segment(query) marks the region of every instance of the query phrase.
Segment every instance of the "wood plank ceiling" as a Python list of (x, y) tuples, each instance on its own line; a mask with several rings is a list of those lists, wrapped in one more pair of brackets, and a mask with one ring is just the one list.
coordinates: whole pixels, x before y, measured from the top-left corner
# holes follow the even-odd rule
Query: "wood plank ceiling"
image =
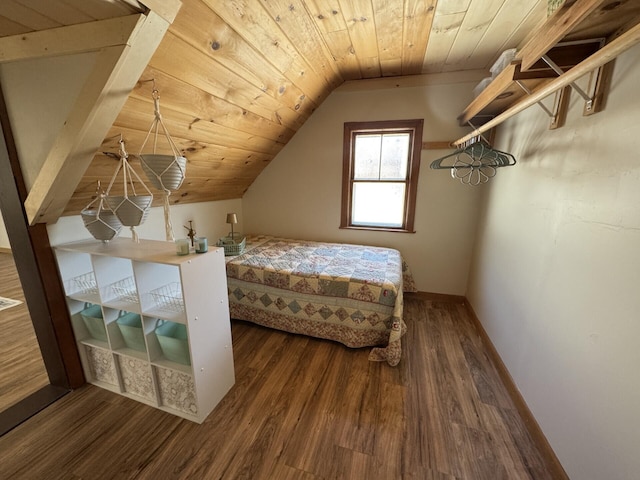
[[(117, 164), (103, 152), (116, 153), (121, 134), (130, 153), (138, 153), (153, 119), (152, 80), (159, 91), (163, 118), (171, 136), (188, 159), (187, 178), (180, 191), (170, 197), (173, 204), (239, 198), (336, 86), (350, 80), (480, 69), (488, 70), (503, 50), (520, 45), (532, 29), (546, 18), (546, 1), (508, 0), (314, 0), (183, 0), (182, 8), (130, 96), (66, 208), (65, 214), (77, 214), (95, 195), (97, 179), (106, 185)], [(0, 36), (8, 36), (135, 13), (145, 8), (134, 0), (2, 0), (0, 7)]]

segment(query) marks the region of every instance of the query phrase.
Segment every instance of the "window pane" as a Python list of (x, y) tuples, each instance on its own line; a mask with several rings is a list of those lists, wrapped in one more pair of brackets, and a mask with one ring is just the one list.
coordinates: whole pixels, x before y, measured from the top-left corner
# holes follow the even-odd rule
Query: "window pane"
[(355, 182), (353, 186), (352, 213), (352, 225), (358, 225), (396, 227), (403, 227), (405, 191), (405, 183), (389, 183)]
[(382, 164), (380, 174), (380, 179), (393, 180), (406, 180), (409, 149), (410, 135), (406, 133), (400, 134), (385, 134), (382, 139), (381, 156), (381, 160)]
[(379, 179), (380, 165), (380, 156), (382, 135), (378, 134), (376, 135), (356, 135), (355, 139), (354, 162), (354, 178), (360, 180), (375, 179)]

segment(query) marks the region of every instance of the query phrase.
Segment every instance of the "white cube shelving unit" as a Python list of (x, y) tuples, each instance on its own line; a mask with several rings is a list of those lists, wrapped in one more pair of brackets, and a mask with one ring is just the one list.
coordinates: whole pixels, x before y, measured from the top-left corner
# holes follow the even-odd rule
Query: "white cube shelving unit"
[[(174, 243), (141, 239), (138, 244), (129, 239), (116, 239), (108, 243), (91, 240), (55, 246), (55, 251), (75, 335), (86, 378), (91, 383), (201, 424), (235, 382), (232, 345), (223, 248), (211, 248), (208, 253), (177, 256)], [(164, 320), (186, 325), (188, 353), (183, 362), (169, 359), (164, 355), (155, 330)], [(117, 319), (126, 312), (139, 314), (142, 321), (143, 349), (128, 348)], [(82, 312), (92, 305), (98, 305), (103, 320), (97, 319), (92, 332), (82, 317)], [(104, 328), (104, 335), (96, 334), (95, 327)]]

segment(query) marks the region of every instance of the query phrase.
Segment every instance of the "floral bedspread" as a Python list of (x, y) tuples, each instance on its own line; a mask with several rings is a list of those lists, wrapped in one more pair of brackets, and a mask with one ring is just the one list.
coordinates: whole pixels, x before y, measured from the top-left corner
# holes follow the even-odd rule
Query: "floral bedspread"
[(241, 255), (227, 257), (227, 274), (231, 317), (249, 321), (277, 329), (338, 341), (350, 347), (376, 346), (369, 355), (371, 360), (386, 361), (391, 365), (397, 365), (401, 356), (401, 338), (407, 329), (402, 319), (403, 303), (403, 291), (415, 291), (412, 277), (398, 250), (387, 248), (294, 240), (265, 236), (247, 237), (246, 249)]

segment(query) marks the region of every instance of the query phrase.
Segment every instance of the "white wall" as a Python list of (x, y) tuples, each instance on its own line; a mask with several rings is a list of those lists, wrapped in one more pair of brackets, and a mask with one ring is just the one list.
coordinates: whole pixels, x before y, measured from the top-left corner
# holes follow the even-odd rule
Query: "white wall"
[(501, 170), (486, 191), (468, 289), (468, 298), (571, 479), (636, 479), (640, 470), (640, 382), (638, 372), (640, 365), (640, 291), (640, 103), (636, 81), (640, 75), (640, 45), (618, 58), (606, 110), (591, 117), (581, 117), (582, 102), (574, 93), (566, 127), (548, 132), (546, 115), (534, 105), (499, 128), (498, 147), (514, 153), (519, 162), (515, 167)]
[[(220, 237), (226, 236), (230, 229), (226, 222), (226, 213), (237, 213), (239, 223), (233, 229), (240, 232), (243, 226), (242, 219), (242, 205), (240, 199), (178, 205), (171, 206), (171, 221), (175, 238), (186, 238), (187, 231), (184, 227), (189, 225), (189, 220), (193, 221), (193, 226), (198, 236), (207, 237), (209, 245), (213, 246)], [(48, 225), (47, 229), (52, 245), (93, 238), (83, 224), (82, 218), (78, 215), (61, 217), (56, 224)], [(153, 207), (150, 212), (144, 224), (136, 228), (139, 238), (164, 241), (166, 237), (165, 233), (164, 212), (162, 207)], [(119, 236), (131, 238), (131, 232), (128, 227), (123, 227)]]
[(4, 63), (0, 65), (0, 78), (5, 94), (8, 112), (17, 149), (19, 153), (21, 167), (26, 187), (30, 190), (53, 144), (69, 115), (80, 91), (97, 59), (97, 54), (93, 52), (74, 55), (58, 56)]
[[(362, 89), (358, 91), (358, 84), (350, 83), (332, 93), (251, 186), (243, 198), (243, 208), (247, 232), (271, 234), (295, 238), (388, 246), (399, 249), (411, 267), (419, 290), (461, 295), (465, 292), (476, 222), (479, 188), (464, 186), (451, 178), (449, 171), (428, 169), (431, 161), (451, 152), (447, 150), (423, 151), (417, 199), (415, 234), (362, 231), (340, 229), (343, 128), (344, 122), (421, 118), (425, 119), (423, 141), (452, 141), (467, 133), (470, 129), (458, 127), (456, 117), (468, 102), (477, 79), (463, 83), (440, 84), (441, 81), (451, 81), (452, 77), (433, 76), (429, 85), (421, 86), (381, 88), (388, 85), (388, 81), (362, 83)], [(370, 85), (381, 86), (371, 90)]]

